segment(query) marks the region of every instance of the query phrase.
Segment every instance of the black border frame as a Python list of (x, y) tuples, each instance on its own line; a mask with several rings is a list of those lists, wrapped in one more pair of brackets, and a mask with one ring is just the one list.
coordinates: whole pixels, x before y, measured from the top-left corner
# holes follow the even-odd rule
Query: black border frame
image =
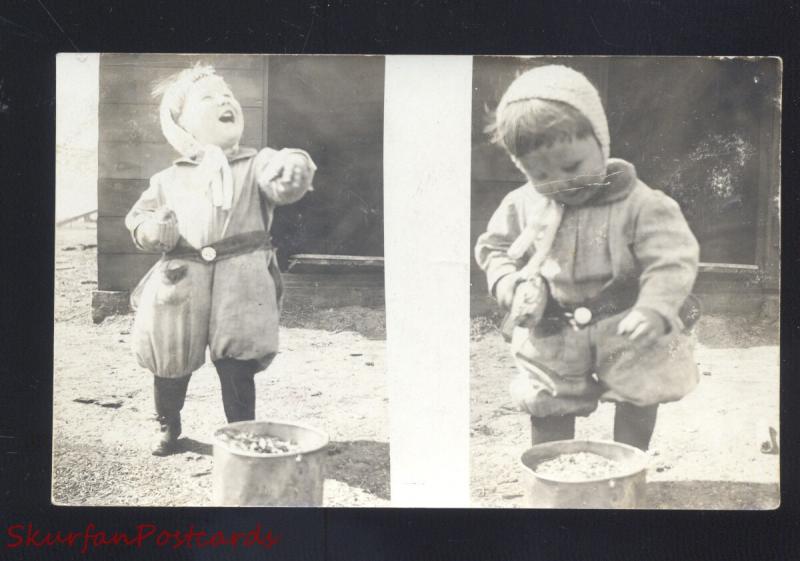
[[(5, 559), (90, 558), (208, 559), (231, 556), (228, 550), (99, 549), (84, 555), (74, 550), (8, 550), (7, 526), (18, 522), (52, 530), (82, 530), (89, 521), (106, 530), (123, 530), (148, 521), (166, 527), (242, 530), (258, 522), (283, 535), (282, 542), (270, 552), (238, 549), (233, 556), (247, 558), (358, 560), (442, 559), (477, 560), (550, 559), (800, 559), (797, 459), (798, 425), (793, 396), (798, 395), (798, 376), (794, 376), (798, 298), (791, 286), (783, 293), (781, 350), (782, 506), (774, 512), (622, 512), (357, 509), (276, 510), (69, 508), (50, 505), (52, 335), (55, 109), (55, 54), (59, 52), (217, 52), (439, 54), (777, 55), (784, 58), (782, 150), (783, 239), (797, 240), (795, 185), (798, 181), (799, 28), (800, 6), (795, 2), (719, 1), (697, 2), (654, 2), (566, 0), (559, 2), (468, 2), (420, 0), (413, 2), (322, 0), (307, 2), (191, 2), (166, 4), (154, 1), (58, 2), (51, 0), (12, 0), (0, 9), (0, 103), (2, 227), (2, 344), (0, 410), (0, 557)], [(784, 244), (783, 276), (790, 279), (797, 260), (793, 243)]]

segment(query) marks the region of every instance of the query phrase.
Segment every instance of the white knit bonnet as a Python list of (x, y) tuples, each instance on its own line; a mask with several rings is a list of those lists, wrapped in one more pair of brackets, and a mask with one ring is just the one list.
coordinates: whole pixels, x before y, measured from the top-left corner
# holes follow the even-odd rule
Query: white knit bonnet
[(189, 87), (200, 79), (217, 75), (213, 67), (197, 63), (196, 65), (166, 79), (155, 86), (153, 90), (153, 97), (161, 97), (159, 114), (162, 133), (171, 146), (184, 157), (192, 159), (200, 159), (199, 173), (209, 184), (211, 190), (213, 204), (225, 210), (231, 210), (234, 193), (232, 173), (227, 158), (220, 147), (211, 145), (203, 146), (187, 131), (177, 123)]
[(610, 139), (607, 120), (598, 91), (583, 74), (571, 68), (560, 65), (548, 65), (528, 70), (515, 79), (501, 98), (497, 110), (498, 116), (512, 103), (532, 99), (539, 99), (566, 103), (581, 112), (591, 123), (595, 136), (600, 144), (605, 161), (609, 159)]

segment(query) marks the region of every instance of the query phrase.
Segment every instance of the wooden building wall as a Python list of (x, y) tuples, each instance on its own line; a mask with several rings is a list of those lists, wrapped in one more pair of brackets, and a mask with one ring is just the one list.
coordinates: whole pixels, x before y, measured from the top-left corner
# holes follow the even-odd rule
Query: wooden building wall
[(100, 63), (98, 178), (98, 289), (102, 291), (129, 291), (159, 256), (136, 250), (123, 223), (125, 215), (148, 184), (149, 177), (168, 166), (178, 156), (162, 137), (158, 117), (157, 101), (149, 95), (155, 82), (199, 61), (212, 64), (230, 85), (244, 109), (245, 123), (242, 146), (282, 148), (288, 146), (309, 150), (318, 165), (314, 191), (298, 204), (277, 209), (273, 232), (282, 265), (294, 253), (324, 253), (366, 255), (383, 255), (382, 209), (383, 57), (224, 55), (204, 55), (200, 56), (103, 54)]
[[(701, 245), (701, 260), (705, 262), (698, 286), (709, 291), (777, 290), (779, 273), (779, 205), (780, 69), (776, 60), (711, 60), (707, 59), (634, 57), (621, 58), (557, 57), (526, 59), (503, 57), (475, 57), (473, 69), (472, 243), (483, 232), (491, 215), (505, 194), (526, 181), (500, 148), (491, 144), (484, 130), (493, 109), (510, 82), (520, 72), (537, 65), (559, 63), (579, 69), (597, 86), (606, 108), (611, 136), (611, 155), (633, 162), (641, 179), (677, 199)], [(473, 293), (485, 294), (485, 280), (473, 261)]]

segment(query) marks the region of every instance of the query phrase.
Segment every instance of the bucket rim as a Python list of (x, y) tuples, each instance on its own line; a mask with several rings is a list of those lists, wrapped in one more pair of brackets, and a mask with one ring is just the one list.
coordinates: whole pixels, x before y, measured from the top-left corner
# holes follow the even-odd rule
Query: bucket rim
[[(646, 471), (649, 463), (649, 458), (646, 453), (640, 449), (630, 445), (610, 440), (578, 439), (552, 441), (534, 445), (525, 450), (520, 457), (520, 462), (525, 469), (529, 472), (537, 479), (550, 483), (576, 485), (591, 484), (623, 479), (637, 475)], [(562, 443), (582, 444), (586, 443), (612, 445), (633, 452), (635, 467), (622, 471), (618, 474), (613, 476), (589, 478), (578, 481), (569, 481), (545, 476), (538, 473), (524, 461), (526, 456), (533, 450), (542, 448), (546, 445), (564, 444)]]
[[(213, 440), (215, 445), (220, 445), (227, 451), (235, 455), (253, 458), (282, 458), (291, 457), (315, 453), (320, 451), (327, 447), (330, 442), (330, 438), (327, 433), (313, 426), (285, 419), (255, 419), (257, 420), (243, 421), (229, 423), (217, 429), (213, 432)], [(272, 454), (261, 454), (253, 452), (235, 449), (226, 442), (219, 438), (219, 434), (226, 429), (235, 429), (239, 426), (252, 424), (255, 423), (265, 423), (281, 425), (286, 425), (303, 429), (317, 434), (322, 437), (322, 443), (318, 446), (309, 449), (296, 452), (283, 452)]]

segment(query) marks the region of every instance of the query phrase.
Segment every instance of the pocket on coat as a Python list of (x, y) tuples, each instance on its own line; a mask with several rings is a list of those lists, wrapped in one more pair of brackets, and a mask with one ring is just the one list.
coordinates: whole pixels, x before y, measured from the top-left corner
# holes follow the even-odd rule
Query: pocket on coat
[(132, 344), (139, 364), (160, 377), (181, 377), (190, 374), (205, 362), (205, 350), (208, 339), (208, 329), (210, 310), (211, 273), (205, 264), (181, 260), (166, 260), (158, 263), (142, 287), (139, 304), (132, 331)]
[(192, 287), (187, 263), (175, 260), (171, 260), (163, 262), (159, 272), (159, 277), (160, 283), (156, 291), (156, 295), (155, 300), (157, 305), (163, 305), (174, 306), (182, 304), (190, 299)]
[(641, 348), (631, 342), (626, 338), (615, 334), (598, 340), (597, 347), (598, 377), (610, 390), (605, 397), (612, 400), (627, 401), (642, 406), (679, 400), (692, 391), (699, 381), (699, 375), (693, 355), (690, 338), (682, 333), (670, 333), (659, 338), (652, 345)]
[(512, 343), (512, 352), (523, 357), (527, 360), (540, 365), (563, 379), (570, 386), (582, 386), (586, 384), (591, 371), (592, 361), (591, 350), (585, 332), (574, 332), (568, 326), (556, 331), (543, 331), (538, 329), (528, 330), (524, 337), (520, 337), (516, 332), (523, 330), (519, 327), (515, 331), (515, 339), (520, 339)]
[(531, 345), (535, 350), (538, 359), (549, 361), (557, 361), (563, 359), (565, 348), (565, 341), (564, 330), (560, 329), (556, 331), (545, 331), (537, 327), (529, 331), (529, 338)]

